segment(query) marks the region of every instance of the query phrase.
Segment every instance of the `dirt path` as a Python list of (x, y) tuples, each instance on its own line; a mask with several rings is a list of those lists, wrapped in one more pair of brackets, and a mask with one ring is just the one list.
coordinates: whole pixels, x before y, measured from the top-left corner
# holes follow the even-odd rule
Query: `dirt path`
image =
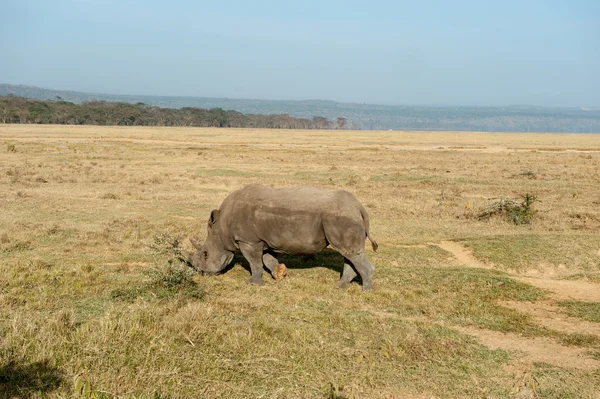
[(442, 241), (442, 242), (433, 244), (431, 245), (436, 245), (442, 249), (452, 254), (455, 259), (455, 263), (460, 264), (458, 265), (474, 268), (483, 268), (490, 269), (494, 267), (492, 265), (485, 264), (474, 257), (473, 251), (463, 246), (459, 243), (451, 241)]
[(558, 344), (549, 338), (541, 337), (523, 337), (515, 334), (499, 332), (471, 327), (452, 327), (463, 333), (474, 337), (485, 346), (491, 349), (500, 349), (519, 352), (517, 358), (528, 363), (541, 362), (553, 365), (559, 367), (573, 368), (587, 370), (593, 370), (600, 367), (600, 361), (591, 358), (588, 353), (590, 349), (566, 346)]
[[(566, 315), (561, 308), (554, 304), (553, 300), (577, 300), (591, 302), (600, 302), (600, 286), (584, 281), (556, 280), (546, 277), (534, 278), (509, 273), (512, 279), (549, 291), (551, 300), (547, 300), (535, 302), (501, 302), (500, 305), (510, 308), (529, 315), (540, 325), (549, 329), (570, 334), (588, 334), (600, 337), (600, 323), (589, 322)], [(484, 345), (492, 349), (501, 349), (518, 352), (518, 362), (525, 363), (543, 362), (555, 366), (591, 370), (600, 368), (600, 361), (590, 358), (589, 349), (561, 345), (550, 338), (542, 337), (524, 337), (514, 334), (504, 333), (472, 327), (448, 326), (465, 334), (473, 336)], [(480, 261), (474, 256), (472, 251), (459, 243), (451, 241), (444, 241), (433, 244), (450, 253), (454, 264), (464, 267), (475, 268), (493, 268), (494, 266)]]
[[(539, 277), (529, 277), (518, 275), (513, 273), (509, 273), (512, 279), (546, 290), (551, 291), (551, 297), (558, 300), (575, 300), (596, 302), (600, 302), (600, 286), (596, 284), (583, 281), (573, 280), (557, 280), (543, 276)], [(443, 241), (439, 243), (431, 243), (450, 253), (454, 259), (454, 263), (464, 267), (493, 269), (494, 265), (481, 262), (474, 256), (472, 250), (463, 246), (460, 243), (451, 241)]]
[(595, 335), (600, 337), (600, 323), (589, 322), (584, 320), (566, 315), (561, 308), (555, 305), (550, 301), (528, 302), (504, 301), (500, 303), (501, 305), (529, 315), (540, 325), (550, 329), (567, 333), (581, 333)]
[(593, 302), (600, 302), (600, 285), (583, 281), (571, 280), (555, 280), (548, 278), (539, 278), (516, 276), (512, 276), (515, 280), (541, 288), (552, 292), (551, 297), (558, 300), (575, 300)]
[[(554, 366), (588, 370), (600, 369), (600, 361), (590, 357), (590, 348), (582, 348), (563, 345), (548, 337), (524, 337), (516, 334), (494, 331), (471, 326), (459, 326), (429, 319), (425, 317), (402, 317), (402, 320), (423, 323), (432, 323), (456, 330), (464, 334), (474, 337), (482, 344), (491, 349), (500, 349), (515, 352), (516, 357), (510, 362), (523, 365), (530, 365), (536, 362), (543, 362)], [(546, 327), (560, 331), (569, 332), (580, 332), (576, 327), (581, 320), (563, 316)], [(398, 318), (397, 314), (364, 307), (363, 309), (380, 318)], [(584, 327), (589, 328), (586, 333), (600, 333), (600, 324), (584, 322)], [(502, 304), (510, 307), (518, 307), (511, 302)], [(532, 310), (539, 316), (537, 309)], [(555, 309), (547, 307), (548, 311)], [(520, 308), (516, 310), (524, 310)]]

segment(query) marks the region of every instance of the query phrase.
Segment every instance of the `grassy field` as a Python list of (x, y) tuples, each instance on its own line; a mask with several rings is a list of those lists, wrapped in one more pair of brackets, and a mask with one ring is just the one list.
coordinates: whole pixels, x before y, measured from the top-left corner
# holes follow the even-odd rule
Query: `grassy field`
[[(135, 128), (0, 125), (0, 398), (600, 398), (600, 135), (253, 130), (245, 129)], [(289, 275), (280, 282), (267, 278), (264, 287), (248, 286), (248, 264), (238, 255), (229, 271), (213, 278), (194, 273), (177, 259), (180, 248), (191, 249), (188, 237), (205, 238), (208, 215), (231, 192), (251, 182), (279, 186), (306, 185), (351, 190), (371, 215), (371, 233), (379, 244), (379, 252), (366, 251), (376, 268), (373, 292), (362, 293), (357, 283), (346, 291), (334, 289), (343, 265), (341, 256), (328, 250), (311, 259), (283, 257)], [(516, 224), (506, 215), (479, 216), (513, 199), (518, 206), (526, 194), (536, 198), (527, 214), (532, 223)]]

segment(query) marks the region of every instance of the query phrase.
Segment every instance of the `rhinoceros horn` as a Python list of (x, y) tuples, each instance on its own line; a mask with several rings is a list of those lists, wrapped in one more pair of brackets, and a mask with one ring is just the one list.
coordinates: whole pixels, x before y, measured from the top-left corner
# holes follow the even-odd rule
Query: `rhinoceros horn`
[(182, 249), (180, 252), (181, 254), (181, 258), (188, 263), (192, 264), (191, 263), (191, 259), (193, 254), (191, 251), (187, 251)]
[(197, 241), (192, 238), (190, 238), (190, 241), (192, 244), (196, 249), (200, 249), (201, 248), (201, 244), (197, 242)]

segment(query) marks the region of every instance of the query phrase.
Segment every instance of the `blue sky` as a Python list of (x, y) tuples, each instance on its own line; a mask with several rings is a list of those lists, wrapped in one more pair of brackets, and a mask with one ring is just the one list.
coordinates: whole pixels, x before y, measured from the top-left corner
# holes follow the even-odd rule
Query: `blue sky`
[(439, 0), (408, 1), (310, 0), (253, 1), (59, 0), (0, 0), (0, 83), (27, 84), (50, 88), (120, 94), (170, 95), (272, 99), (322, 99), (349, 102), (393, 104), (484, 105), (600, 106), (600, 1), (566, 0), (443, 1)]

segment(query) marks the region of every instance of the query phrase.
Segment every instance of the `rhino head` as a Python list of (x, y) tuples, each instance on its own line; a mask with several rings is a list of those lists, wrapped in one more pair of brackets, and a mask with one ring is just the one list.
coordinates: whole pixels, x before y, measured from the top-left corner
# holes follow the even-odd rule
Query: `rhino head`
[(183, 258), (192, 265), (196, 269), (208, 274), (216, 274), (223, 270), (233, 259), (234, 253), (225, 249), (222, 243), (218, 221), (219, 217), (219, 210), (213, 210), (208, 221), (207, 236), (206, 241), (201, 245), (190, 237), (190, 241), (197, 251), (182, 251)]

